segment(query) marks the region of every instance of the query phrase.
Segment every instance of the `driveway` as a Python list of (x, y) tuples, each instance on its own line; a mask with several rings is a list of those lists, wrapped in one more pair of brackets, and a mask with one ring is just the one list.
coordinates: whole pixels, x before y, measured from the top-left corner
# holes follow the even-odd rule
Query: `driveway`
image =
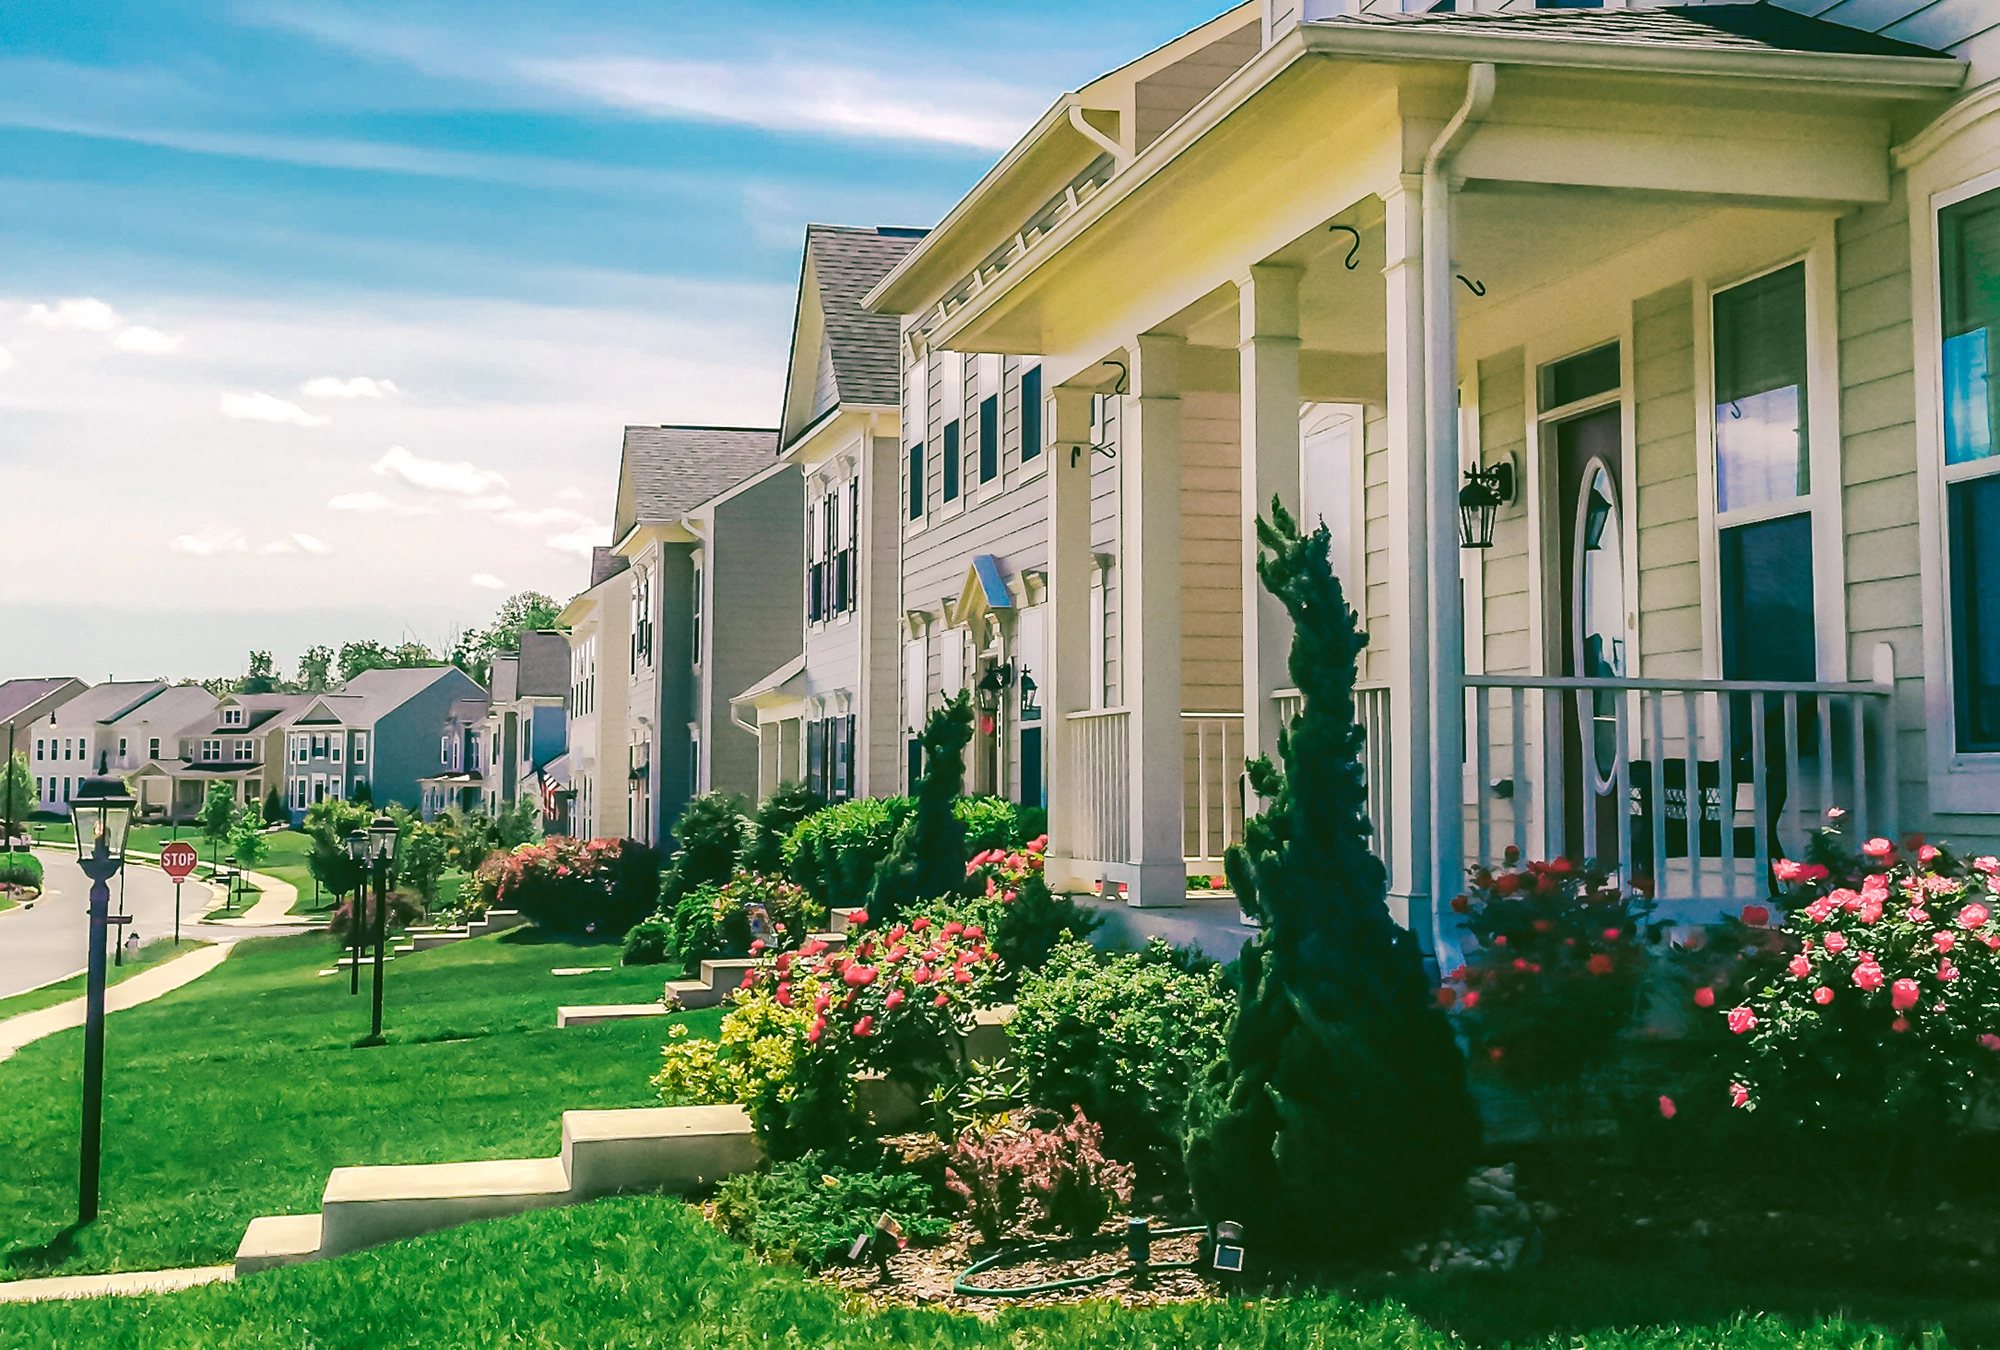
[[(0, 998), (82, 971), (87, 963), (89, 928), (87, 917), (89, 887), (73, 852), (42, 848), (35, 853), (45, 868), (45, 890), (32, 909), (21, 907), (0, 912)], [(123, 926), (126, 933), (136, 932), (144, 940), (173, 935), (175, 887), (155, 866), (135, 864), (126, 867), (122, 880), (125, 912), (133, 915), (133, 922)], [(304, 931), (297, 927), (226, 927), (200, 924), (199, 917), (214, 900), (208, 885), (190, 880), (181, 887), (181, 935), (212, 942)], [(120, 878), (111, 883), (113, 913), (119, 912)]]

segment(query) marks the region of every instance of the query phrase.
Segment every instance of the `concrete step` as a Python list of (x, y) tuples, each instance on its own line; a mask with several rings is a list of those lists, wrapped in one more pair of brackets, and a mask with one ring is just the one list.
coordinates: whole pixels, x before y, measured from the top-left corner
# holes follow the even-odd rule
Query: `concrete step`
[(666, 982), (665, 989), (681, 1009), (698, 1009), (716, 1006), (722, 1002), (723, 993), (702, 981), (677, 980)]
[(579, 1005), (558, 1006), (557, 1028), (561, 1028), (669, 1016), (672, 1012), (663, 1003), (643, 1004)]
[(484, 918), (471, 920), (466, 926), (470, 936), (479, 937), (525, 925), (529, 921), (520, 912), (511, 910), (491, 910)]
[(722, 995), (732, 992), (740, 986), (746, 974), (756, 969), (760, 963), (756, 958), (723, 958), (700, 962), (699, 975), (701, 980)]
[(687, 1193), (756, 1167), (761, 1153), (747, 1112), (739, 1105), (564, 1112), (560, 1158), (568, 1174), (574, 1202), (617, 1193), (638, 1192)]
[(321, 1256), (334, 1256), (480, 1219), (499, 1217), (567, 1203), (570, 1180), (561, 1158), (397, 1166), (344, 1167), (333, 1170), (323, 1195)]
[(411, 947), (417, 951), (423, 951), (465, 940), (470, 935), (462, 930), (445, 930), (433, 932), (411, 934)]
[(266, 1216), (251, 1220), (235, 1257), (235, 1269), (238, 1276), (315, 1259), (321, 1249), (321, 1214)]

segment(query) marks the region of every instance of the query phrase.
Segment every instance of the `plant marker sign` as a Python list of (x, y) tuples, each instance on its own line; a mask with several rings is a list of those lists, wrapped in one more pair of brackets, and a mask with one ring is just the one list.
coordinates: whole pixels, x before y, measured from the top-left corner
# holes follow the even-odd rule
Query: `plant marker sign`
[(183, 841), (172, 841), (162, 847), (160, 855), (160, 867), (173, 880), (175, 887), (175, 945), (180, 945), (181, 884), (194, 870), (198, 860), (197, 850), (190, 844)]

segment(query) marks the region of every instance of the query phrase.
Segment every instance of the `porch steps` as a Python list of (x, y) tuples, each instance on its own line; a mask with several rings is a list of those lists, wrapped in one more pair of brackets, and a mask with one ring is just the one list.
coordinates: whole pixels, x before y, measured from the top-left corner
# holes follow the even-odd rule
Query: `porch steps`
[(558, 1007), (556, 1026), (560, 1028), (669, 1016), (675, 1011), (661, 1002), (643, 1004), (567, 1005)]
[(697, 1106), (563, 1112), (561, 1152), (553, 1158), (396, 1166), (343, 1167), (330, 1173), (318, 1214), (258, 1217), (249, 1224), (236, 1255), (236, 1275), (336, 1256), (466, 1223), (629, 1192), (686, 1193), (755, 1167), (761, 1154), (747, 1113), (739, 1106)]
[(753, 958), (732, 958), (702, 961), (699, 967), (700, 979), (667, 981), (665, 989), (674, 995), (682, 1009), (695, 1009), (716, 1006), (723, 1002), (728, 994), (740, 986), (745, 974), (757, 967), (758, 961)]

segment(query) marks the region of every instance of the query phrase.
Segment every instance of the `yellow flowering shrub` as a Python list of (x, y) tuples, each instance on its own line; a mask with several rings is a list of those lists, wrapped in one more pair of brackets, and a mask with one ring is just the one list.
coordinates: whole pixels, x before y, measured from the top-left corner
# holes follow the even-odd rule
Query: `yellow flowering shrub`
[(769, 1098), (788, 1099), (788, 1078), (805, 1035), (808, 1016), (801, 1010), (783, 1007), (770, 993), (738, 991), (714, 1041), (691, 1036), (683, 1023), (671, 1027), (660, 1070), (651, 1081), (665, 1105), (756, 1104)]

